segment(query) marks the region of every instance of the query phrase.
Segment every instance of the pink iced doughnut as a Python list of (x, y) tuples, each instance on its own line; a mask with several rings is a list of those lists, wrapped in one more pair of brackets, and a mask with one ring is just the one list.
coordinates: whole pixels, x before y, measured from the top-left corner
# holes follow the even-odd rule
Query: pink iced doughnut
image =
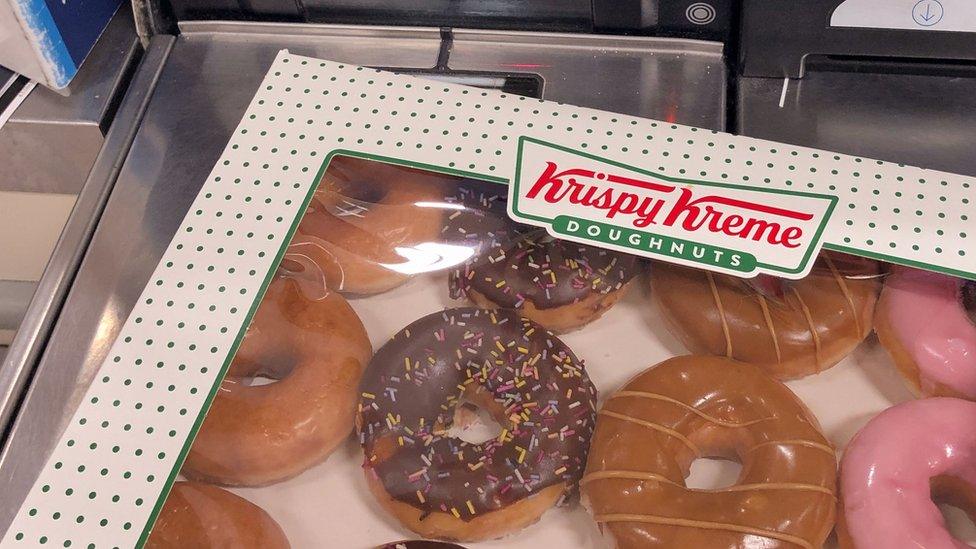
[(958, 399), (941, 397), (906, 402), (888, 409), (871, 420), (855, 437), (847, 448), (841, 464), (841, 505), (838, 515), (838, 536), (842, 549), (883, 549), (906, 548), (942, 549), (969, 549), (968, 545), (952, 537), (933, 498), (961, 507), (972, 516), (976, 506), (976, 403)]
[(875, 316), (875, 327), (881, 342), (892, 357), (900, 372), (914, 391), (927, 396), (952, 396), (976, 400), (976, 326), (973, 321), (976, 296), (976, 287), (974, 283), (944, 275), (914, 269), (896, 268), (886, 281)]

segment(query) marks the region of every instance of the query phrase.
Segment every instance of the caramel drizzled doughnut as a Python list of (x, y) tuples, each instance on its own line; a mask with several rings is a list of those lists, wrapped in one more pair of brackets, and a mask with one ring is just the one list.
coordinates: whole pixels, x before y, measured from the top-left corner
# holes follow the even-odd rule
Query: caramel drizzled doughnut
[(210, 485), (193, 482), (176, 482), (159, 514), (145, 545), (149, 549), (225, 548), (258, 549), (288, 549), (290, 545), (279, 525), (261, 508), (230, 492)]
[(880, 271), (876, 262), (852, 256), (823, 252), (807, 277), (794, 281), (764, 277), (748, 280), (668, 264), (656, 264), (650, 273), (652, 292), (671, 330), (692, 353), (723, 356), (755, 364), (777, 379), (786, 380), (821, 372), (831, 367), (852, 351), (871, 332), (874, 306), (880, 289)]
[[(358, 396), (357, 389), (361, 374), (371, 354), (371, 346), (361, 321), (345, 300), (336, 292), (308, 295), (298, 280), (277, 276), (271, 283), (190, 450), (183, 468), (183, 474), (192, 479), (227, 485), (257, 486), (285, 480), (324, 460), (349, 434), (352, 429)], [(278, 380), (267, 385), (248, 385), (245, 380), (256, 375)]]
[(455, 200), (466, 209), (449, 215), (446, 232), (448, 236), (462, 237), (476, 250), (473, 258), (452, 271), (449, 278), (450, 296), (455, 299), (466, 297), (482, 308), (515, 308), (523, 315), (556, 332), (566, 332), (580, 327), (600, 317), (624, 295), (629, 283), (641, 270), (640, 260), (634, 256), (551, 238), (544, 229), (518, 225), (507, 220), (505, 212), (505, 197), (492, 192), (505, 192), (484, 184), (460, 184)]
[(437, 241), (443, 222), (442, 201), (449, 178), (441, 175), (378, 162), (349, 157), (336, 157), (331, 162), (291, 243), (291, 253), (306, 253), (325, 273), (329, 288), (345, 293), (364, 295), (379, 293), (399, 285), (424, 268), (414, 264), (409, 251)]
[[(594, 423), (596, 391), (579, 360), (567, 346), (535, 322), (519, 316), (515, 311), (459, 308), (427, 315), (403, 329), (376, 353), (363, 378), (357, 426), (365, 457), (365, 474), (373, 492), (381, 504), (410, 529), (424, 537), (468, 541), (500, 537), (535, 522), (544, 511), (576, 493)], [(450, 436), (447, 431), (454, 421), (455, 409), (463, 402), (475, 403), (490, 413), (503, 429), (497, 437), (477, 445)]]
[[(769, 377), (755, 366), (718, 357), (687, 356), (670, 359), (636, 376), (605, 402), (599, 414), (586, 471), (581, 483), (584, 502), (604, 532), (620, 549), (656, 547), (675, 548), (745, 547), (819, 549), (832, 528), (836, 501), (836, 460), (834, 450), (822, 434), (815, 418), (787, 387)], [(704, 457), (738, 460), (743, 465), (736, 485), (710, 490), (688, 488), (685, 484), (693, 460)]]

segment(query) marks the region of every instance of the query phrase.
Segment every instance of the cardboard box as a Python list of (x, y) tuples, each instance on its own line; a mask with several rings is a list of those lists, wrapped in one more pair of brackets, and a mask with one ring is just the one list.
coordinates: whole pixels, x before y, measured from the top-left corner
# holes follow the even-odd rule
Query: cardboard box
[[(830, 250), (974, 280), (976, 265), (965, 240), (976, 231), (971, 193), (973, 178), (438, 82), (280, 52), (131, 313), (3, 541), (4, 546), (27, 547), (40, 540), (66, 546), (130, 546), (144, 544), (208, 411), (220, 394), (222, 382), (290, 245), (313, 201), (318, 185), (338, 157), (352, 157), (429, 172), (452, 182), (478, 180), (508, 196), (507, 214), (520, 222), (545, 228), (555, 237), (700, 269), (740, 277), (768, 274), (796, 280), (809, 273), (819, 250)], [(271, 512), (297, 547), (368, 547), (411, 536), (374, 501), (360, 470), (364, 455), (351, 438), (324, 462), (291, 479), (265, 487), (235, 490)], [(662, 359), (686, 352), (651, 309), (643, 281), (627, 297), (594, 323), (561, 338), (586, 362), (587, 371), (604, 398), (632, 376)], [(882, 350), (870, 340), (830, 370), (788, 384), (813, 411), (832, 445), (841, 448), (868, 419), (891, 404), (912, 398)], [(457, 248), (432, 242), (398, 250), (403, 263), (390, 263), (410, 281), (394, 290), (351, 301), (376, 349), (416, 318), (450, 307), (442, 269), (458, 265)], [(522, 533), (478, 547), (598, 546), (599, 536), (584, 510), (552, 511)], [(362, 198), (345, 201), (332, 215), (355, 221), (367, 213)]]
[(66, 88), (113, 15), (122, 3), (121, 0), (5, 0), (0, 3), (0, 64), (55, 90)]

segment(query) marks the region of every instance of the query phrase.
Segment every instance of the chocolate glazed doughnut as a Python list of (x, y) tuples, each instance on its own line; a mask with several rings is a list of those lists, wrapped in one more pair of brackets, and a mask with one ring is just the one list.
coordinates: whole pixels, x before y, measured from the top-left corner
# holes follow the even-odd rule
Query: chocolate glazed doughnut
[[(324, 460), (351, 433), (356, 407), (358, 382), (371, 353), (371, 347), (364, 328), (357, 315), (341, 296), (303, 278), (277, 277), (272, 281), (188, 454), (182, 472), (188, 478), (226, 485), (254, 486), (270, 484), (291, 477)], [(265, 385), (247, 385), (246, 378), (264, 376), (278, 381)], [(292, 260), (286, 260), (280, 272), (287, 272)]]
[(785, 280), (762, 276), (749, 280), (666, 264), (655, 264), (650, 276), (652, 292), (671, 330), (692, 353), (718, 355), (755, 364), (777, 379), (786, 380), (821, 372), (833, 366), (853, 350), (871, 331), (875, 303), (881, 287), (879, 265), (872, 260), (822, 251), (810, 274), (800, 280)]
[(504, 196), (498, 195), (497, 185), (467, 182), (460, 186), (457, 195), (447, 200), (461, 203), (466, 209), (450, 214), (445, 232), (447, 237), (458, 236), (477, 250), (474, 257), (451, 272), (449, 280), (450, 296), (455, 299), (466, 297), (481, 308), (510, 308), (558, 333), (571, 331), (599, 318), (624, 295), (629, 283), (642, 269), (638, 257), (552, 238), (544, 229), (518, 225), (507, 219)]
[[(423, 537), (470, 541), (500, 537), (533, 523), (550, 507), (576, 495), (577, 483), (582, 473), (595, 420), (596, 391), (582, 365), (568, 347), (537, 324), (509, 310), (458, 308), (428, 315), (407, 326), (378, 351), (364, 375), (357, 425), (365, 457), (364, 468), (370, 487), (379, 502), (405, 526)], [(503, 429), (496, 438), (475, 445), (447, 435), (454, 420), (454, 411), (463, 400), (488, 410)]]
[[(772, 379), (755, 366), (718, 357), (689, 356), (670, 359), (636, 376), (607, 400), (600, 411), (586, 473), (581, 483), (584, 503), (616, 548), (710, 548), (819, 549), (833, 526), (836, 501), (836, 459), (834, 451), (821, 432), (815, 417), (786, 386)], [(699, 457), (734, 459), (743, 464), (737, 483), (729, 487), (709, 490), (688, 488), (685, 483), (692, 462)]]
[(244, 549), (288, 549), (290, 545), (279, 525), (261, 508), (230, 492), (210, 485), (193, 482), (176, 482), (159, 514), (145, 545), (146, 549), (217, 548), (230, 547)]

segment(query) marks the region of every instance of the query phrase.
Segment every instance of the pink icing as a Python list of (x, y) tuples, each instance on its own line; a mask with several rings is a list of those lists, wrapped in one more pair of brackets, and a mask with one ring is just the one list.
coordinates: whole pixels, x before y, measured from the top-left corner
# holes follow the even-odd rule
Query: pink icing
[(976, 399), (976, 328), (970, 320), (960, 300), (962, 280), (935, 273), (911, 269), (898, 269), (890, 276), (885, 285), (885, 311), (896, 334), (920, 370), (923, 391), (930, 392), (934, 382), (941, 383), (970, 398)]
[(847, 527), (857, 549), (923, 548), (928, 549), (971, 549), (968, 545), (952, 537), (946, 529), (943, 516), (930, 498), (930, 478), (940, 475), (950, 475), (976, 486), (976, 403), (954, 398), (931, 398), (907, 402), (888, 409), (871, 420), (854, 438), (843, 456), (841, 474), (841, 490)]

